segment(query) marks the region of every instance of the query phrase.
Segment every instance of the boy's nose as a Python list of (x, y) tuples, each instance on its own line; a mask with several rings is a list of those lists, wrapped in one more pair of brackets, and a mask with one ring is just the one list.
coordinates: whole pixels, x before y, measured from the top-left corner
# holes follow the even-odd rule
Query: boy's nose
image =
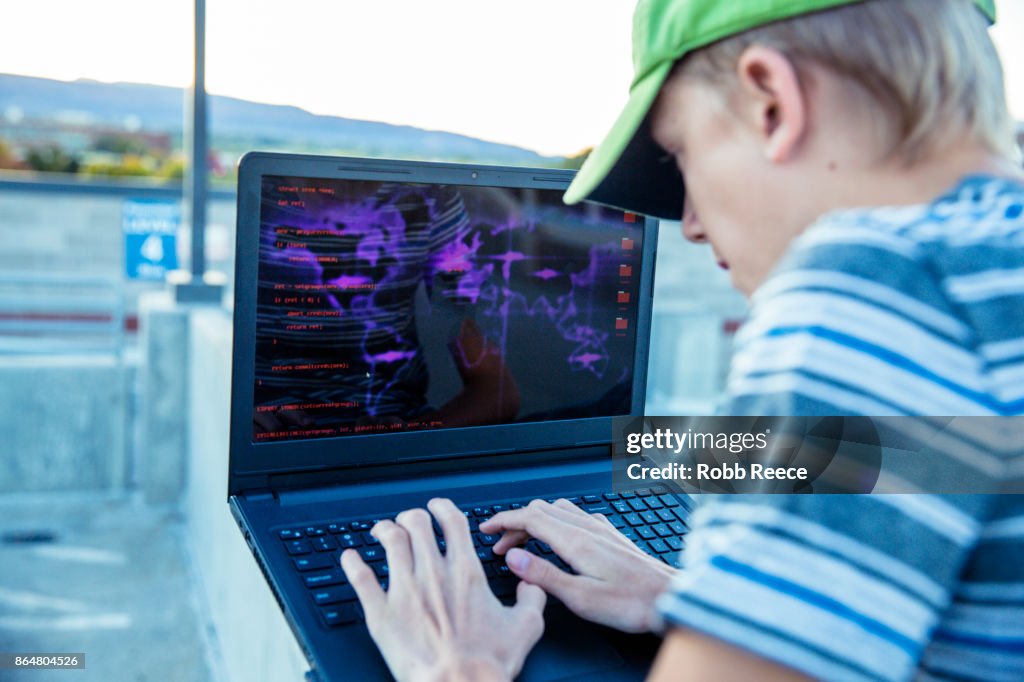
[(688, 201), (685, 206), (681, 223), (683, 236), (689, 241), (696, 243), (704, 243), (707, 241), (705, 232), (691, 204)]

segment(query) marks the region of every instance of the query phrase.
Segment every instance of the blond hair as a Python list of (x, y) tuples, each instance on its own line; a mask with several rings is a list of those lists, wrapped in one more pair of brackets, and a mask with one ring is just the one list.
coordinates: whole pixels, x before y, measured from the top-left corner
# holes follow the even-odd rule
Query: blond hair
[(965, 134), (994, 153), (1017, 159), (1019, 153), (1014, 136), (1014, 123), (1007, 107), (1002, 64), (988, 33), (987, 20), (970, 0), (868, 0), (773, 23), (725, 39), (686, 56), (676, 68), (683, 76), (719, 82), (735, 74), (736, 64), (745, 49), (756, 44), (779, 50), (792, 61), (802, 84), (813, 83), (808, 66), (818, 65), (861, 86), (877, 101), (893, 128), (897, 141), (890, 154), (910, 165), (940, 149), (944, 134)]

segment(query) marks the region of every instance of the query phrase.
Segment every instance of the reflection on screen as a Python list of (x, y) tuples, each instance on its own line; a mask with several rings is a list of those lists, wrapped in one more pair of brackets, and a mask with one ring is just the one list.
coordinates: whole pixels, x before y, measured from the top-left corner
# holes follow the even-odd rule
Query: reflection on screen
[(566, 207), (558, 191), (265, 176), (262, 185), (255, 380), (254, 441), (268, 441), (629, 414), (630, 409), (642, 224), (633, 215), (592, 206)]

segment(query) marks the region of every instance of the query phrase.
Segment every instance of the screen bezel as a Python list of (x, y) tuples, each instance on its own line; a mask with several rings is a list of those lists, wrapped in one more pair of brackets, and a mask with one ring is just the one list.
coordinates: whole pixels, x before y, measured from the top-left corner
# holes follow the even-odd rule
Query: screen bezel
[[(440, 429), (429, 431), (344, 436), (290, 441), (252, 442), (255, 364), (255, 330), (262, 178), (266, 175), (338, 180), (368, 180), (562, 190), (569, 186), (575, 171), (315, 156), (255, 152), (245, 155), (239, 164), (237, 217), (229, 481), (229, 495), (245, 489), (268, 487), (269, 476), (319, 471), (350, 470), (397, 462), (438, 461), (440, 470), (451, 470), (451, 466), (439, 464), (456, 458), (500, 455), (505, 459), (513, 454), (611, 443), (613, 416), (542, 422)], [(649, 345), (657, 224), (655, 220), (638, 216), (643, 232), (637, 312), (631, 415), (643, 415)]]

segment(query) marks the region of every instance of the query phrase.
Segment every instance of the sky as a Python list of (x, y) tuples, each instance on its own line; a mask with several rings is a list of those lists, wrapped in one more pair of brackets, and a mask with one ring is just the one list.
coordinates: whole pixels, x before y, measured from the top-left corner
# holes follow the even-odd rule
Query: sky
[[(631, 76), (630, 33), (633, 0), (522, 0), (501, 3), (475, 0), (207, 0), (207, 87), (209, 92), (262, 102), (294, 105), (316, 113), (457, 132), (487, 140), (513, 144), (551, 155), (570, 155), (601, 141), (625, 101)], [(6, 33), (0, 44), (0, 72), (70, 80), (79, 78), (186, 86), (192, 82), (192, 0), (33, 0), (4, 7)], [(1004, 61), (1011, 109), (1024, 122), (1024, 1), (996, 0), (1002, 17), (992, 33)]]

